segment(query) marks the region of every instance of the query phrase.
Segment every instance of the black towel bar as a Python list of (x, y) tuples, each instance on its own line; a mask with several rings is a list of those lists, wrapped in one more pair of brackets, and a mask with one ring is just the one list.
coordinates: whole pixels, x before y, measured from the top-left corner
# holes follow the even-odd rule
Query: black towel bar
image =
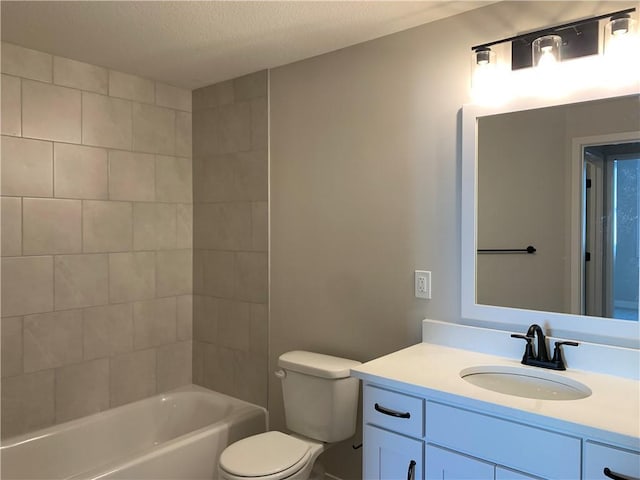
[(478, 249), (476, 253), (483, 254), (491, 254), (512, 253), (520, 253), (533, 254), (538, 250), (534, 247), (530, 245), (523, 249)]

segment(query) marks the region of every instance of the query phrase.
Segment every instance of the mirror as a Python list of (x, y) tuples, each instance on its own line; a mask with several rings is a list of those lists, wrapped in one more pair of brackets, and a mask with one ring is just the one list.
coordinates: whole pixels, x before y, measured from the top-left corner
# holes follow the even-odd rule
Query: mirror
[(523, 324), (540, 323), (554, 335), (639, 348), (638, 296), (640, 289), (639, 249), (640, 171), (640, 98), (636, 89), (576, 95), (558, 102), (530, 100), (498, 109), (464, 106), (463, 111), (462, 260), (462, 313), (465, 318), (495, 323)]

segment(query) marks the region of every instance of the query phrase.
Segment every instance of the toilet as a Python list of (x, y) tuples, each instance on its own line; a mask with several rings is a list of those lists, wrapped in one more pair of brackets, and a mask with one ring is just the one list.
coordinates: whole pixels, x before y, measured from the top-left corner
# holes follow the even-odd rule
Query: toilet
[(332, 356), (304, 351), (292, 351), (280, 355), (278, 362), (280, 369), (275, 374), (281, 379), (286, 423), (289, 433), (271, 431), (246, 438), (229, 445), (222, 453), (219, 462), (218, 473), (220, 480), (281, 480), (286, 479), (309, 480), (317, 457), (332, 444), (349, 438), (355, 434), (359, 386), (359, 380), (350, 376), (350, 369), (360, 364), (360, 362)]

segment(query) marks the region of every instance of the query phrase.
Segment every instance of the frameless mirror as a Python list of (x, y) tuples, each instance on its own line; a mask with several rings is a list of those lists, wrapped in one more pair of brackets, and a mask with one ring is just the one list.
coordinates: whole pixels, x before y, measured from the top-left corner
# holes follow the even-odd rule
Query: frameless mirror
[(514, 324), (541, 323), (561, 334), (636, 348), (640, 346), (638, 322), (640, 279), (639, 250), (640, 246), (640, 97), (635, 90), (578, 96), (556, 103), (531, 101), (498, 109), (465, 106), (463, 127), (462, 298), (463, 316), (471, 319)]

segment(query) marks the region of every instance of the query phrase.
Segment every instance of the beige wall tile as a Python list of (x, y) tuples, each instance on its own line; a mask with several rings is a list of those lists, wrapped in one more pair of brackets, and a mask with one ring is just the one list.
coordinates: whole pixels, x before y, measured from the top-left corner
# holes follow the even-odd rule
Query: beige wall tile
[(21, 82), (20, 78), (2, 74), (2, 78), (0, 107), (1, 113), (1, 130), (3, 135), (21, 136)]
[(176, 206), (177, 210), (176, 228), (177, 232), (177, 241), (176, 248), (193, 248), (193, 204), (179, 204)]
[(90, 64), (55, 56), (53, 59), (53, 82), (56, 84), (104, 94), (108, 94), (108, 72), (106, 69)]
[(56, 422), (63, 422), (109, 409), (109, 359), (100, 359), (56, 369), (55, 394)]
[(193, 336), (196, 341), (210, 343), (214, 344), (218, 342), (218, 303), (219, 299), (207, 296), (195, 295), (194, 298), (193, 310), (194, 314), (193, 321)]
[(145, 250), (168, 249), (176, 248), (176, 224), (177, 220), (175, 204), (147, 203), (135, 203), (133, 212), (134, 218), (134, 250)]
[(208, 295), (224, 298), (234, 298), (235, 290), (235, 277), (236, 273), (235, 258), (234, 252), (209, 250), (205, 252), (204, 261), (204, 293)]
[(132, 204), (128, 202), (102, 201), (88, 201), (83, 201), (83, 248), (85, 252), (103, 252), (128, 251), (132, 249), (133, 235), (133, 221)]
[(81, 310), (64, 311), (25, 316), (24, 321), (23, 341), (24, 349), (24, 372), (30, 372), (53, 368), (76, 363), (82, 360), (82, 314)]
[(236, 199), (241, 200), (261, 200), (266, 201), (268, 198), (268, 158), (266, 150), (248, 152), (236, 154), (234, 166), (236, 193)]
[(156, 205), (152, 203), (134, 203), (133, 208), (133, 250), (156, 250)]
[(149, 105), (135, 103), (133, 106), (133, 149), (136, 151), (165, 154), (171, 155), (175, 153), (175, 111), (166, 108)]
[(190, 159), (158, 155), (156, 158), (156, 197), (157, 201), (190, 203), (193, 201), (192, 186), (192, 164)]
[(251, 246), (251, 203), (237, 203), (203, 204), (196, 207), (194, 220), (195, 224), (194, 231), (197, 240), (195, 244), (198, 248), (198, 241), (204, 242), (202, 246), (210, 249), (231, 250), (250, 250)]
[(119, 97), (146, 103), (154, 103), (154, 82), (141, 77), (111, 70), (109, 72), (109, 95), (113, 97)]
[(168, 345), (157, 348), (157, 391), (162, 392), (176, 388), (185, 385), (190, 384), (192, 380), (192, 370), (191, 366), (192, 360), (192, 346), (190, 341), (187, 341)]
[(191, 113), (180, 112), (176, 112), (176, 140), (175, 153), (179, 156), (191, 158), (192, 156), (192, 117)]
[(56, 143), (54, 147), (54, 191), (56, 197), (84, 199), (108, 199), (108, 162), (107, 151), (103, 149), (76, 145)]
[(132, 143), (132, 103), (129, 101), (97, 94), (82, 92), (82, 144), (125, 149), (131, 149)]
[(234, 91), (233, 80), (229, 80), (195, 90), (192, 93), (192, 104), (193, 110), (200, 110), (230, 104), (234, 102)]
[(250, 351), (256, 355), (267, 356), (268, 354), (268, 322), (269, 318), (268, 313), (268, 304), (257, 304), (253, 303), (251, 307), (250, 346)]
[(251, 106), (249, 102), (240, 103), (222, 106), (214, 109), (195, 111), (193, 115), (193, 151), (203, 156), (247, 151), (251, 150)]
[(260, 252), (251, 253), (249, 252), (236, 252), (236, 283), (235, 298), (257, 303), (268, 303), (268, 254)]
[(84, 309), (83, 314), (83, 334), (84, 360), (112, 356), (131, 351), (133, 347), (133, 307), (131, 303), (118, 304), (101, 306)]
[(195, 294), (204, 295), (204, 262), (206, 254), (206, 251), (201, 249), (193, 249), (193, 256), (194, 259), (193, 264), (193, 286)]
[(23, 341), (22, 337), (23, 323), (22, 317), (3, 317), (0, 321), (1, 329), (0, 333), (1, 345), (0, 349), (1, 355), (0, 365), (2, 377), (17, 375), (23, 373), (23, 353), (22, 349)]
[(102, 305), (108, 303), (108, 259), (106, 254), (86, 254), (84, 255), (60, 255), (55, 257), (55, 310)]
[(268, 252), (268, 202), (252, 202), (252, 250)]
[(156, 394), (156, 354), (154, 349), (150, 349), (123, 354), (110, 359), (110, 407), (114, 407), (150, 396)]
[(113, 200), (155, 201), (155, 160), (153, 155), (147, 154), (118, 151), (109, 151), (109, 198)]
[(80, 143), (82, 138), (81, 131), (81, 94), (78, 90), (26, 80), (22, 80), (22, 130), (23, 136), (28, 137), (74, 143)]
[(177, 340), (179, 341), (192, 340), (193, 318), (193, 295), (182, 295), (177, 297)]
[(134, 331), (134, 349), (143, 349), (155, 346), (168, 344), (176, 341), (177, 327), (177, 310), (175, 297), (164, 298), (134, 303), (133, 309)]
[(149, 299), (154, 297), (155, 293), (155, 252), (137, 252), (135, 253), (115, 253), (109, 255), (110, 289), (110, 302), (120, 302)]
[(30, 196), (40, 196), (51, 197), (53, 192), (53, 150), (51, 142), (3, 136), (1, 144), (1, 168), (2, 172), (1, 181), (1, 195)]
[(237, 159), (235, 154), (227, 154), (207, 158), (200, 163), (202, 171), (200, 175), (196, 173), (196, 168), (197, 162), (194, 162), (194, 178), (201, 181), (200, 188), (195, 188), (194, 193), (194, 198), (202, 202), (216, 202), (237, 200), (239, 196), (236, 177), (237, 177)]
[(1, 53), (1, 69), (3, 73), (51, 83), (52, 77), (52, 56), (45, 53), (2, 42)]
[(237, 102), (251, 99), (259, 97), (267, 97), (267, 70), (263, 70), (257, 72), (233, 79), (235, 95), (235, 101)]
[(167, 107), (187, 112), (191, 112), (192, 95), (190, 90), (184, 89), (161, 83), (156, 82), (155, 89), (156, 98), (155, 105)]
[(204, 361), (205, 351), (208, 344), (203, 343), (194, 341), (192, 344), (192, 382), (195, 384), (204, 386)]
[(80, 253), (82, 249), (81, 238), (81, 200), (76, 200), (24, 198), (23, 203), (23, 255), (32, 255), (74, 253)]
[(182, 295), (192, 293), (192, 250), (188, 249), (182, 250), (172, 250), (158, 251), (156, 254), (156, 294), (161, 297), (173, 295)]
[(20, 256), (22, 253), (22, 202), (21, 198), (15, 197), (1, 197), (1, 215), (0, 219), (1, 225), (1, 252), (2, 256)]
[(37, 257), (18, 257), (2, 258), (2, 293), (1, 297), (2, 315), (11, 316), (53, 311), (53, 256), (39, 256)]
[(258, 98), (251, 101), (251, 124), (252, 146), (254, 150), (268, 149), (268, 102), (266, 97)]
[(248, 352), (250, 347), (251, 306), (249, 303), (225, 299), (218, 299), (218, 345), (225, 347)]
[(18, 434), (46, 427), (54, 423), (55, 416), (54, 407), (54, 369), (40, 372), (4, 378), (2, 380), (2, 396), (1, 400), (2, 408), (2, 420), (1, 429), (3, 438), (8, 438)]

